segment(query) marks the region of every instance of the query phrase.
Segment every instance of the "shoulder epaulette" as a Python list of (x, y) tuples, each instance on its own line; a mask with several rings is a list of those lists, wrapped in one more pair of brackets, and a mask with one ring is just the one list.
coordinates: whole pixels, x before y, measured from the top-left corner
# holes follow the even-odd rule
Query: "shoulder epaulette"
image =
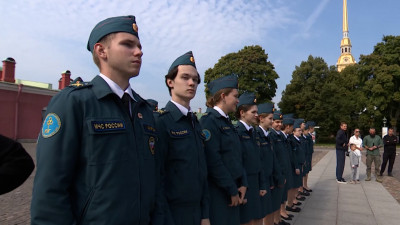
[(82, 88), (87, 86), (91, 86), (91, 83), (89, 82), (85, 82), (79, 77), (78, 77), (74, 80), (73, 80), (69, 86), (71, 87), (78, 88)]
[(163, 109), (159, 109), (157, 112), (161, 115), (166, 114), (168, 112), (170, 111), (168, 111)]

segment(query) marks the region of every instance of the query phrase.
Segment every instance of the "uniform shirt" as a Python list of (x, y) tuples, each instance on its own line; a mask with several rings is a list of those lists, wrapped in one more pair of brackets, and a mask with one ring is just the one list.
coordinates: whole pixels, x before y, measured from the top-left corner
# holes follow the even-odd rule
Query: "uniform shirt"
[(238, 194), (238, 187), (248, 185), (245, 171), (243, 167), (242, 152), (239, 137), (231, 122), (228, 119), (225, 113), (221, 113), (218, 107), (208, 108), (206, 114), (201, 117), (200, 122), (203, 129), (203, 133), (205, 136), (205, 152), (206, 154), (209, 182), (212, 182), (226, 192), (226, 196), (234, 196)]
[(157, 175), (155, 165), (156, 133), (153, 115), (147, 102), (138, 95), (132, 91), (132, 95), (138, 101), (131, 107), (132, 117), (128, 115), (119, 96), (115, 94), (103, 78), (97, 76), (89, 83), (80, 87), (69, 86), (53, 97), (47, 108), (46, 117), (37, 143), (37, 170), (34, 183), (31, 207), (32, 224), (55, 224), (59, 225), (68, 224), (116, 224), (149, 224), (151, 215), (155, 211)]
[(367, 149), (367, 153), (365, 154), (369, 155), (373, 155), (375, 156), (380, 155), (379, 148), (383, 146), (383, 144), (382, 140), (380, 136), (376, 135), (373, 138), (369, 135), (367, 135), (363, 140), (363, 145), (367, 148), (367, 147), (369, 148), (375, 146), (377, 146), (377, 148), (371, 151)]
[(267, 188), (269, 184), (270, 187), (276, 186), (280, 186), (284, 185), (285, 178), (284, 177), (279, 163), (276, 156), (275, 152), (272, 150), (270, 141), (268, 136), (269, 132), (265, 130), (260, 126), (258, 126), (257, 128), (256, 126), (257, 135), (259, 136), (260, 140), (260, 144), (261, 158), (262, 166), (266, 180)]
[(209, 214), (209, 200), (207, 178), (207, 169), (204, 148), (204, 139), (200, 125), (196, 117), (192, 115), (191, 118), (187, 117), (188, 109), (177, 103), (171, 100), (160, 113), (156, 120), (157, 131), (159, 136), (158, 147), (159, 154), (158, 161), (160, 165), (162, 175), (164, 194), (168, 203), (167, 207), (182, 206), (188, 206), (201, 207), (202, 210), (201, 215), (202, 218), (208, 218)]

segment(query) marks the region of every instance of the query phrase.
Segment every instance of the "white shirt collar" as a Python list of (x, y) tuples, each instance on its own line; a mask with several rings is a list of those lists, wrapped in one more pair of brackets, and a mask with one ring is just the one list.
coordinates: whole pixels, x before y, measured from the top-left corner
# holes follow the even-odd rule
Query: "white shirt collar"
[(188, 113), (189, 112), (191, 112), (191, 108), (189, 106), (189, 109), (188, 109), (182, 105), (176, 102), (171, 99), (170, 101), (174, 104), (175, 104), (175, 105), (181, 112), (185, 117)]
[(274, 130), (277, 134), (281, 134), (281, 131), (278, 131), (273, 128), (270, 129)]
[(214, 109), (220, 113), (223, 117), (228, 118), (228, 115), (225, 114), (224, 111), (217, 106), (214, 106), (213, 109)]
[(248, 132), (250, 129), (253, 129), (253, 127), (248, 125), (246, 125), (248, 124), (243, 121), (241, 119), (240, 121), (245, 127)]
[(297, 139), (295, 140), (300, 141), (300, 139), (294, 135), (293, 136)]
[(109, 86), (113, 92), (119, 96), (119, 98), (123, 98), (122, 97), (124, 93), (128, 93), (133, 100), (137, 102), (138, 101), (134, 98), (130, 84), (128, 87), (125, 91), (116, 83), (112, 80), (103, 74), (101, 72), (99, 76), (102, 77)]
[(285, 132), (281, 131), (281, 132), (287, 139), (287, 135), (288, 136)]
[(259, 125), (259, 126), (263, 132), (266, 137), (267, 137), (269, 133), (268, 134), (268, 130), (267, 132), (263, 127)]

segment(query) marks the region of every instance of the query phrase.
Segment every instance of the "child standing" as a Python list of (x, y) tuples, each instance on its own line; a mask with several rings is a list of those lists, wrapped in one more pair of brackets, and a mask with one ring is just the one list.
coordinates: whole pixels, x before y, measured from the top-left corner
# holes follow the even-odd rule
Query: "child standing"
[(350, 144), (350, 149), (351, 149), (350, 153), (349, 157), (350, 156), (351, 174), (351, 179), (350, 183), (353, 184), (359, 183), (359, 182), (356, 177), (359, 165), (360, 164), (361, 154), (360, 150), (356, 149), (356, 145), (354, 144)]

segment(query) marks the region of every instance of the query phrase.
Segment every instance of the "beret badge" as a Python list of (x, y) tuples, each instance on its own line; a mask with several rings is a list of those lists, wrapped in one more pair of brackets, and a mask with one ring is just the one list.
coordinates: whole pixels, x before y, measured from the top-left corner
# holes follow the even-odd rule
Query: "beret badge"
[(137, 24), (133, 23), (132, 26), (133, 30), (136, 32), (138, 32), (138, 28)]

